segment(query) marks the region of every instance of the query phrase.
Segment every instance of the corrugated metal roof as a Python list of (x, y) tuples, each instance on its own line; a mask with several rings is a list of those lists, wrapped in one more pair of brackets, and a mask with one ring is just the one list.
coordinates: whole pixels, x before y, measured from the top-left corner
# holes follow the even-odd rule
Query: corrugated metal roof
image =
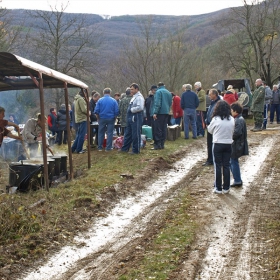
[(10, 53), (4, 52), (0, 52), (0, 91), (16, 90), (27, 89), (38, 89), (37, 85), (33, 81), (30, 76), (30, 74), (38, 80), (38, 72), (42, 73), (43, 81), (43, 88), (64, 88), (66, 82), (68, 88), (78, 87), (79, 88), (87, 89), (89, 87), (82, 82), (76, 79), (64, 74), (39, 64), (16, 55)]

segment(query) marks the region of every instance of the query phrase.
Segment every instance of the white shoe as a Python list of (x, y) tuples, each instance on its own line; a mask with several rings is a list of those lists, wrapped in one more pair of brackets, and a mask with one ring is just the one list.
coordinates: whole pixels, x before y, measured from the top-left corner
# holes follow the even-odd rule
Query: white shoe
[(218, 190), (215, 188), (214, 187), (213, 193), (220, 194), (224, 193), (223, 192)]

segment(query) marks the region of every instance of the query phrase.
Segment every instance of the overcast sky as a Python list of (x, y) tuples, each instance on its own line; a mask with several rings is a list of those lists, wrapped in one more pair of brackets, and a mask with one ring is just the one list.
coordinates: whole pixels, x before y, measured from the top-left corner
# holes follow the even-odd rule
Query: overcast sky
[[(128, 0), (123, 1), (113, 0), (100, 0), (69, 0), (69, 3), (68, 7), (65, 12), (72, 13), (85, 13), (107, 15), (127, 15), (146, 14), (169, 15), (194, 15), (203, 14), (231, 7), (243, 6), (243, 0), (176, 0), (172, 1), (162, 0), (144, 0), (140, 1)], [(1, 7), (9, 9), (29, 9), (50, 10), (50, 5), (55, 6), (56, 2), (58, 9), (61, 5), (60, 2), (67, 3), (68, 1), (66, 0), (2, 0)]]

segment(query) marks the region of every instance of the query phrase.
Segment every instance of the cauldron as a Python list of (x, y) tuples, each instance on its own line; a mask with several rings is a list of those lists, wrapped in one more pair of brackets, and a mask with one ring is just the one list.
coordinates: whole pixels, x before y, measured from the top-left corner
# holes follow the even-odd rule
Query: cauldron
[[(55, 161), (52, 157), (48, 156), (47, 158), (48, 166), (48, 174), (50, 181), (54, 178), (52, 177), (55, 176)], [(28, 162), (38, 164), (38, 163), (40, 164), (44, 164), (42, 156), (38, 156), (33, 158), (32, 158), (29, 160), (23, 160), (23, 162)]]
[(9, 164), (10, 171), (9, 174), (9, 185), (11, 186), (18, 187), (19, 192), (20, 191), (25, 192), (31, 189), (35, 190), (41, 187), (42, 187), (43, 164), (34, 164), (27, 162), (13, 162)]
[(55, 160), (55, 174), (56, 176), (60, 176), (60, 173), (65, 173), (67, 170), (67, 155), (57, 155), (50, 157)]

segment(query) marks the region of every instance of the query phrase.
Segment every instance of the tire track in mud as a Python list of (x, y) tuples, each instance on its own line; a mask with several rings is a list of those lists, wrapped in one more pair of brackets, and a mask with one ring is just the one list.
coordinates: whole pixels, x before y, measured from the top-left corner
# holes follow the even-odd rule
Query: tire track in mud
[[(78, 245), (81, 244), (81, 248), (68, 246), (64, 248), (57, 254), (50, 259), (47, 264), (32, 272), (24, 278), (25, 280), (46, 279), (58, 280), (59, 279), (115, 279), (114, 276), (106, 272), (114, 264), (119, 263), (122, 254), (126, 255), (128, 251), (135, 247), (152, 226), (156, 226), (155, 221), (162, 219), (160, 217), (167, 208), (170, 202), (177, 194), (180, 189), (180, 182), (186, 175), (190, 173), (196, 164), (201, 161), (206, 153), (206, 149), (193, 150), (194, 151), (181, 160), (175, 163), (173, 168), (163, 173), (159, 177), (154, 183), (147, 185), (146, 190), (140, 192), (133, 196), (129, 196), (116, 205), (107, 217), (99, 220), (95, 223), (90, 231), (75, 239)], [(103, 275), (107, 273), (106, 278)]]
[[(258, 238), (256, 230), (257, 222), (263, 214), (260, 208), (264, 201), (263, 197), (271, 180), (275, 180), (275, 174), (271, 174), (273, 158), (279, 150), (277, 146), (279, 132), (271, 137), (265, 137), (255, 134), (250, 136), (250, 156), (241, 158), (241, 167), (243, 178), (243, 188), (238, 188), (231, 190), (230, 194), (224, 195), (214, 195), (210, 201), (212, 205), (208, 210), (211, 212), (210, 217), (210, 222), (206, 224), (203, 230), (199, 235), (190, 254), (178, 272), (173, 274), (174, 278), (169, 279), (201, 279), (205, 280), (220, 279), (226, 280), (255, 279), (269, 279), (267, 278), (262, 278), (263, 272), (260, 265), (256, 267), (256, 263), (260, 263), (259, 254), (263, 250), (260, 245), (261, 237)], [(201, 200), (209, 201), (208, 197)], [(259, 253), (255, 256), (254, 251)], [(260, 143), (258, 139), (262, 139)]]

